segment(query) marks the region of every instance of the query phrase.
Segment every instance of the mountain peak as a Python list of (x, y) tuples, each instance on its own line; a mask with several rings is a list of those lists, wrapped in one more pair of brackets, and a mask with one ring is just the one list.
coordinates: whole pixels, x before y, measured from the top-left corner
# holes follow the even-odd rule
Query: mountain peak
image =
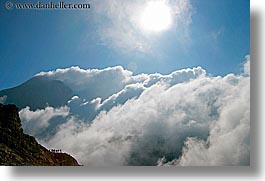
[(6, 96), (6, 99), (5, 104), (14, 104), (20, 108), (21, 109), (29, 105), (32, 110), (34, 110), (48, 106), (46, 105), (48, 104), (52, 106), (61, 106), (67, 103), (67, 102), (73, 95), (72, 90), (68, 87), (61, 81), (59, 80), (55, 80), (47, 78), (47, 77), (36, 76), (22, 84), (16, 87), (8, 89), (2, 90), (0, 92), (0, 97), (2, 96)]

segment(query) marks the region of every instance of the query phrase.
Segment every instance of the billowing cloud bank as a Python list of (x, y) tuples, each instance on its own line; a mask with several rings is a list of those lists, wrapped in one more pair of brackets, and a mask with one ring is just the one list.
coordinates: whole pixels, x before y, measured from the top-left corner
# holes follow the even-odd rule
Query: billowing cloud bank
[[(209, 77), (201, 67), (176, 71), (168, 75), (152, 74), (143, 74), (135, 76), (130, 72), (120, 67), (109, 68), (102, 70), (85, 70), (75, 67), (48, 72), (43, 72), (37, 75), (51, 78), (62, 81), (77, 94), (63, 108), (48, 108), (34, 112), (30, 111), (28, 107), (20, 111), (24, 128), (35, 128), (31, 133), (37, 133), (40, 129), (51, 128), (50, 124), (55, 126), (51, 134), (43, 134), (37, 139), (49, 148), (59, 148), (75, 156), (81, 164), (97, 166), (120, 165), (181, 165), (185, 166), (192, 165), (249, 165), (250, 161), (250, 91), (249, 56), (241, 75), (229, 74), (223, 77)], [(64, 120), (52, 124), (54, 116)], [(44, 112), (48, 113), (45, 118)]]
[(65, 106), (60, 108), (47, 107), (44, 109), (33, 111), (30, 110), (30, 107), (27, 106), (26, 108), (22, 109), (19, 113), (20, 118), (22, 122), (24, 131), (28, 133), (33, 135), (37, 135), (40, 131), (49, 127), (50, 125), (50, 121), (54, 118), (58, 117), (62, 117), (65, 118), (69, 113), (69, 108)]

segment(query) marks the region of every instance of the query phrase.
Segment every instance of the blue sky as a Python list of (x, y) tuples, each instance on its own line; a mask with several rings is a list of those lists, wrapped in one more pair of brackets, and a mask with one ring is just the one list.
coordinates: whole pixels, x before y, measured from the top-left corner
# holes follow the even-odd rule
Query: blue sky
[[(5, 1), (0, 1), (0, 89), (12, 87), (20, 84), (39, 72), (74, 66), (79, 66), (84, 69), (95, 68), (103, 68), (111, 66), (122, 65), (125, 69), (133, 70), (135, 74), (142, 73), (158, 73), (166, 74), (178, 69), (190, 67), (201, 66), (209, 73), (213, 75), (224, 75), (231, 72), (236, 73), (240, 72), (240, 66), (244, 60), (244, 57), (250, 53), (250, 21), (249, 0), (181, 0), (188, 3), (189, 7), (185, 7), (179, 18), (174, 19), (172, 28), (162, 32), (149, 34), (142, 34), (134, 25), (133, 17), (121, 11), (131, 8), (143, 1), (138, 1), (134, 4), (130, 1), (121, 1), (117, 0), (107, 2), (123, 2), (120, 9), (114, 12), (108, 9), (109, 5), (91, 0), (91, 10), (9, 10), (5, 9)], [(134, 47), (138, 43), (149, 48), (142, 50)], [(28, 0), (29, 3), (37, 1)], [(13, 1), (17, 3), (26, 1)], [(80, 0), (79, 4), (86, 1)], [(132, 8), (130, 12), (135, 12)]]

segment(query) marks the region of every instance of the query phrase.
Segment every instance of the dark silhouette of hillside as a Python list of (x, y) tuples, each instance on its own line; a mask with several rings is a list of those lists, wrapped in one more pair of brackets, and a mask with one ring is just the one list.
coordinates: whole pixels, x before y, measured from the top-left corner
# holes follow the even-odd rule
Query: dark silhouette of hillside
[(18, 113), (18, 108), (14, 105), (4, 105), (0, 104), (0, 165), (4, 165), (21, 166), (23, 165), (28, 166), (34, 165), (39, 166), (79, 166), (78, 162), (71, 156), (65, 153), (58, 153), (52, 152), (48, 150), (39, 144), (37, 142), (34, 137), (28, 135), (23, 133), (23, 130), (21, 126), (21, 122)]

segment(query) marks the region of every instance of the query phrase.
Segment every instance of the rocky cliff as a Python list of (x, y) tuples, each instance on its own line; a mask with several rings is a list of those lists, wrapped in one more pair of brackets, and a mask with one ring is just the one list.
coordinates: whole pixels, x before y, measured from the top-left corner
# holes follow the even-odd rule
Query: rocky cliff
[(18, 113), (18, 108), (14, 105), (4, 105), (0, 104), (0, 165), (12, 165), (23, 166), (21, 165), (30, 166), (79, 166), (78, 162), (71, 156), (65, 153), (57, 153), (51, 152), (39, 144), (37, 142), (34, 137), (24, 134), (21, 126), (21, 122)]

